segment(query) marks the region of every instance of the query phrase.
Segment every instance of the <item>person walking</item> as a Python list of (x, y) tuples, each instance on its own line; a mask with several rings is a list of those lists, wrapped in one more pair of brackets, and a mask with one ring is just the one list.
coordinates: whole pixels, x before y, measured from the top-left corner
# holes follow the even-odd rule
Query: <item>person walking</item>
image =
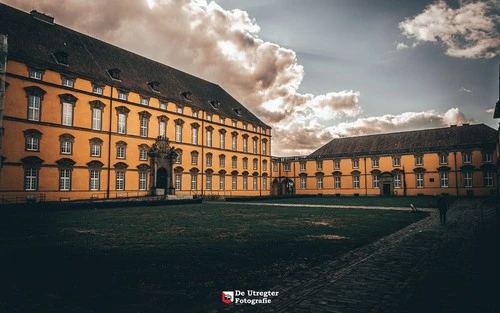
[(448, 204), (446, 198), (442, 195), (440, 195), (438, 199), (438, 201), (437, 206), (439, 211), (440, 217), (440, 221), (443, 225), (446, 221), (446, 216), (448, 208)]

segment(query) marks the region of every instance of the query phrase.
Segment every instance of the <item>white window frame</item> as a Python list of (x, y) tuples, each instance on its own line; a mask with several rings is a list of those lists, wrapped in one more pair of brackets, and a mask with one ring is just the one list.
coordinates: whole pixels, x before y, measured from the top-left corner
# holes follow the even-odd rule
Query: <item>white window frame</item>
[(121, 191), (125, 190), (125, 172), (123, 171), (116, 171), (115, 188), (117, 191)]
[(90, 178), (89, 187), (90, 191), (96, 191), (100, 190), (100, 172), (101, 171), (92, 169), (91, 171), (90, 169), (90, 175), (89, 180)]
[(41, 96), (29, 95), (28, 98), (28, 120), (33, 121), (40, 121), (41, 103)]
[(71, 189), (71, 170), (69, 169), (60, 169), (59, 172), (59, 190), (62, 191), (70, 191)]
[(449, 173), (447, 172), (441, 172), (440, 174), (439, 172), (440, 182), (440, 187), (443, 188), (448, 188), (449, 186)]

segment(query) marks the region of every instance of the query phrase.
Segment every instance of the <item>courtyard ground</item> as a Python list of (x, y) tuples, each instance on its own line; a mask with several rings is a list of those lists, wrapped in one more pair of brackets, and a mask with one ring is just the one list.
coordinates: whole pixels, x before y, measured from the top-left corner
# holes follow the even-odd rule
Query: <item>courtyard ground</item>
[(309, 207), (259, 206), (252, 204), (204, 203), (194, 205), (43, 212), (3, 212), (0, 216), (0, 312), (124, 312), (211, 312), (225, 309), (220, 300), (222, 290), (247, 289), (266, 290), (287, 279), (298, 279), (310, 271), (429, 216), (426, 212), (412, 214), (407, 211), (343, 209)]

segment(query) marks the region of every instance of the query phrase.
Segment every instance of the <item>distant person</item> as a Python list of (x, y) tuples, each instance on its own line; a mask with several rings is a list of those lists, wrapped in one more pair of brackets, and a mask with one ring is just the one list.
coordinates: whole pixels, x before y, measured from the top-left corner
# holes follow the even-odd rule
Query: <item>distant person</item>
[(437, 205), (440, 215), (440, 221), (443, 225), (446, 221), (446, 216), (448, 208), (448, 204), (446, 198), (442, 195), (440, 195), (438, 199), (438, 201)]

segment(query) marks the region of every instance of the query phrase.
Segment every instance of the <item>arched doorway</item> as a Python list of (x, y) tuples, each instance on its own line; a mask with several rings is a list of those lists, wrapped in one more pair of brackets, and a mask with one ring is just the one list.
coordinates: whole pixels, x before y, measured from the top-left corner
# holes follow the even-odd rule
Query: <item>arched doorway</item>
[(278, 179), (274, 179), (272, 183), (271, 195), (275, 196), (279, 195), (279, 183)]
[(156, 176), (156, 188), (159, 189), (166, 189), (167, 185), (167, 171), (164, 167), (160, 167), (157, 169)]
[(282, 195), (294, 195), (295, 193), (295, 187), (293, 181), (287, 178), (282, 181), (283, 191)]

